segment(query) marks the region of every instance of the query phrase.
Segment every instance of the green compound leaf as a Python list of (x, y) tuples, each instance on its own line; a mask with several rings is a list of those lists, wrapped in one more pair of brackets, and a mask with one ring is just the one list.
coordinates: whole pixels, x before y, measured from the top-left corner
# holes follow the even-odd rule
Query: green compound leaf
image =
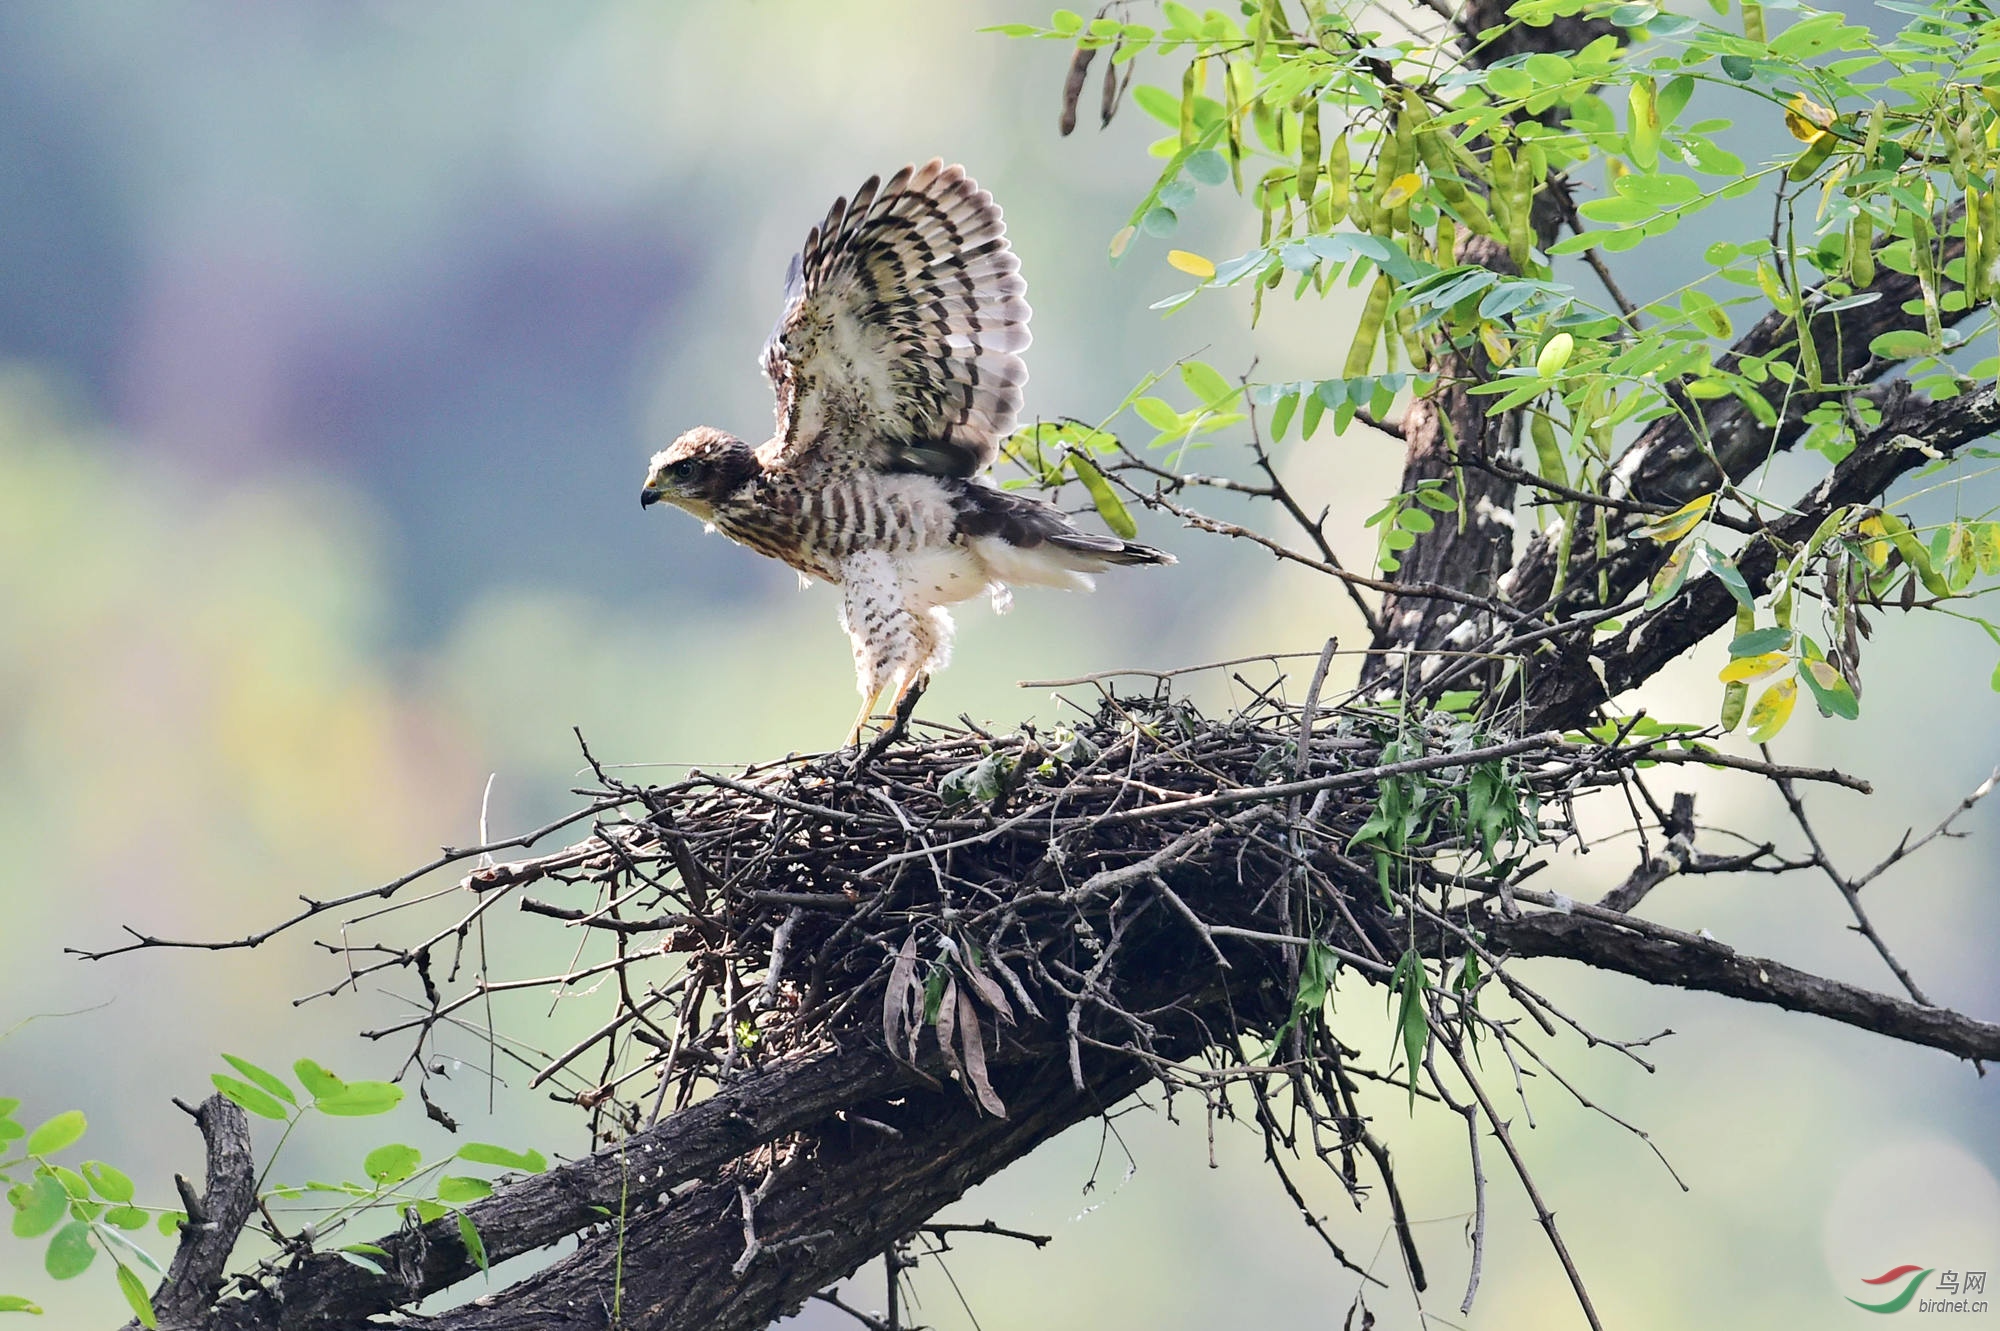
[(456, 1217), (458, 1231), (468, 1253), (483, 1272), (489, 1271), (489, 1262), (484, 1243), (472, 1221), (462, 1213), (458, 1213)]
[(337, 1094), (316, 1097), (315, 1108), (331, 1116), (352, 1117), (373, 1116), (393, 1110), (404, 1099), (404, 1092), (394, 1084), (378, 1081), (364, 1081), (345, 1084)]
[(144, 1284), (135, 1272), (120, 1264), (117, 1268), (117, 1280), (121, 1291), (135, 1316), (143, 1326), (150, 1329), (158, 1327), (158, 1318)]
[(311, 1059), (299, 1059), (294, 1064), (294, 1074), (308, 1093), (316, 1098), (337, 1095), (344, 1089), (345, 1083), (339, 1078)]
[(126, 1203), (131, 1201), (135, 1192), (133, 1181), (114, 1167), (100, 1161), (90, 1160), (80, 1166), (81, 1173), (96, 1194), (105, 1200), (114, 1203)]
[(279, 1076), (242, 1058), (225, 1053), (221, 1056), (227, 1063), (244, 1077), (273, 1097), (289, 1105), (296, 1106), (297, 1100), (289, 1085)]
[(1090, 495), (1097, 510), (1110, 529), (1122, 539), (1131, 539), (1137, 535), (1137, 528), (1126, 507), (1099, 469), (1079, 453), (1073, 452), (1068, 455), (1071, 469)]
[(93, 1263), (96, 1253), (89, 1224), (80, 1220), (72, 1220), (57, 1231), (50, 1241), (44, 1259), (45, 1271), (56, 1280), (71, 1279), (83, 1273)]
[(415, 1148), (404, 1144), (392, 1143), (376, 1148), (368, 1154), (364, 1161), (364, 1171), (379, 1186), (390, 1186), (408, 1179), (421, 1166), (421, 1153)]
[(222, 1095), (248, 1112), (283, 1122), (288, 1116), (286, 1108), (279, 1101), (253, 1085), (221, 1074), (211, 1074), (211, 1082)]
[(12, 1233), (19, 1238), (33, 1238), (52, 1230), (68, 1210), (69, 1196), (60, 1181), (50, 1172), (40, 1171), (31, 1183), (19, 1185), (9, 1191), (8, 1197), (15, 1210), (12, 1225)]
[(457, 1158), (468, 1162), (529, 1173), (540, 1173), (546, 1170), (548, 1162), (540, 1151), (532, 1149), (525, 1152), (515, 1152), (494, 1144), (479, 1142), (463, 1144), (457, 1153)]
[(30, 1133), (24, 1149), (28, 1155), (45, 1156), (56, 1153), (72, 1145), (84, 1135), (88, 1122), (81, 1111), (70, 1110), (59, 1114), (41, 1124)]

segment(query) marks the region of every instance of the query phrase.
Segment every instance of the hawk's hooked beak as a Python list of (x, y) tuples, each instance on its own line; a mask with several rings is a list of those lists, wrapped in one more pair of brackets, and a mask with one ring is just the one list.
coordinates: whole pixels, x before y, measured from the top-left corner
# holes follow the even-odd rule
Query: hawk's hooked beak
[(650, 487), (642, 489), (641, 498), (642, 509), (647, 508), (660, 501), (663, 497), (659, 491)]

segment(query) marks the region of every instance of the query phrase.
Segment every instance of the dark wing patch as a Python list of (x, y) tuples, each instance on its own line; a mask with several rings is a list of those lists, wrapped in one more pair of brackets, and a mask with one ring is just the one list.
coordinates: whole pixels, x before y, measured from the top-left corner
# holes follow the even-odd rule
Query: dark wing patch
[(849, 202), (840, 199), (812, 232), (788, 272), (785, 308), (762, 356), (777, 399), (777, 438), (765, 453), (771, 465), (880, 469), (965, 477), (990, 464), (1018, 417), (1027, 369), (1017, 353), (1029, 344), (1029, 314), (1018, 259), (1007, 244), (1000, 209), (959, 167), (937, 161), (899, 171), (885, 184), (872, 177)]
[(993, 535), (1018, 548), (1029, 549), (1046, 544), (1092, 556), (1112, 565), (1174, 564), (1174, 557), (1149, 546), (1077, 529), (1060, 510), (1040, 500), (975, 481), (957, 487), (953, 497), (957, 533), (970, 540)]

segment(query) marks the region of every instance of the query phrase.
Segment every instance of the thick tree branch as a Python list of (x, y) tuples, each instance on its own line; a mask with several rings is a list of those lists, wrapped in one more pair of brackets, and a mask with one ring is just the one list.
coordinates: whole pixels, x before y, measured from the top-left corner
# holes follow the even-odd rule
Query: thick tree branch
[(1654, 927), (1648, 934), (1579, 911), (1547, 911), (1508, 919), (1495, 913), (1486, 926), (1494, 943), (1520, 957), (1562, 957), (1670, 987), (1710, 992), (1822, 1017), (1905, 1042), (1935, 1048), (1972, 1061), (2000, 1058), (2000, 1025), (1976, 1020), (1947, 1009), (1922, 1005), (1818, 976), (1768, 959), (1741, 953), (1719, 942)]
[[(228, 1262), (256, 1202), (255, 1164), (247, 1116), (243, 1110), (217, 1093), (191, 1111), (206, 1143), (206, 1191), (197, 1197), (186, 1177), (176, 1176), (187, 1214), (167, 1277), (153, 1296), (154, 1311), (165, 1331), (207, 1325), (204, 1319), (222, 1287)], [(140, 1324), (128, 1323), (128, 1331)]]
[[(995, 1080), (1010, 1109), (1006, 1120), (984, 1114), (955, 1087), (913, 1092), (867, 1110), (881, 1128), (836, 1121), (741, 1160), (659, 1205), (650, 1179), (634, 1180), (635, 1213), (625, 1225), (608, 1224), (589, 1237), (576, 1253), (501, 1293), (431, 1318), (408, 1319), (409, 1331), (606, 1331), (610, 1327), (752, 1331), (798, 1309), (811, 1295), (881, 1255), (885, 1242), (914, 1232), (943, 1205), (1069, 1126), (1111, 1108), (1151, 1077), (1144, 1065), (1129, 1059), (1093, 1056), (1085, 1061), (1085, 1090), (1074, 1087), (1061, 1050), (1048, 1040), (1039, 1058), (1010, 1067)], [(756, 1251), (745, 1248), (741, 1186), (762, 1193), (752, 1212)], [(850, 1064), (865, 1063), (876, 1055), (856, 1050), (845, 1056)]]
[[(1789, 546), (1803, 545), (1834, 508), (1875, 501), (1897, 477), (2000, 430), (2000, 392), (1992, 385), (1939, 403), (1908, 397), (1892, 401), (1881, 425), (1771, 527), (1771, 536)], [(1536, 672), (1529, 695), (1529, 725), (1539, 728), (1580, 725), (1598, 703), (1640, 683), (1733, 619), (1737, 603), (1717, 579), (1705, 577), (1691, 582), (1674, 600), (1589, 651), (1601, 669), (1601, 677), (1575, 653)], [(1769, 540), (1757, 540), (1738, 555), (1738, 567), (1754, 591), (1765, 590), (1777, 564), (1777, 547)], [(1658, 559), (1665, 547), (1652, 544), (1648, 557)]]
[[(781, 1137), (820, 1125), (840, 1111), (921, 1084), (918, 1074), (875, 1051), (828, 1051), (767, 1067), (611, 1149), (509, 1184), (493, 1197), (465, 1208), (494, 1263), (604, 1224), (629, 1208), (635, 1187), (649, 1197), (718, 1173), (745, 1154)], [(384, 1271), (371, 1271), (335, 1253), (314, 1253), (286, 1265), (255, 1295), (222, 1305), (209, 1325), (217, 1330), (284, 1327), (289, 1331), (351, 1326), (442, 1290), (479, 1273), (451, 1217), (382, 1237)]]
[[(1723, 478), (1740, 483), (1775, 454), (1791, 449), (1806, 432), (1805, 416), (1816, 407), (1892, 372), (1897, 363), (1871, 355), (1870, 341), (1888, 331), (1922, 331), (1925, 316), (1904, 312), (1905, 303), (1922, 298), (1918, 278), (1881, 265), (1871, 291), (1879, 299), (1829, 314), (1814, 314), (1835, 301), (1825, 286), (1804, 292), (1801, 318), (1810, 329), (1827, 389), (1814, 393), (1796, 378), (1789, 385), (1770, 375), (1757, 389), (1779, 420), (1775, 429), (1761, 425), (1748, 406), (1734, 396), (1679, 404), (1699, 422), (1697, 429), (1681, 411), (1657, 419), (1619, 456), (1612, 470), (1615, 495), (1674, 508), (1716, 488)], [(1580, 527), (1576, 532), (1556, 528), (1535, 537), (1500, 583), (1500, 591), (1513, 603), (1528, 609), (1543, 606), (1551, 598), (1557, 562), (1556, 540), (1571, 544), (1569, 578), (1554, 612), (1597, 602), (1598, 563), (1594, 537)], [(1620, 601), (1648, 579), (1665, 553), (1659, 546), (1631, 539), (1643, 515), (1610, 513), (1610, 556), (1602, 568), (1608, 604)], [(1797, 331), (1792, 319), (1773, 311), (1748, 330), (1718, 362), (1723, 369), (1734, 369), (1751, 358), (1798, 366)], [(1946, 237), (1940, 268), (1963, 255), (1963, 237)], [(1957, 288), (1940, 278), (1941, 292)], [(1946, 315), (1949, 323), (1967, 314)], [(1963, 211), (1946, 214), (1947, 223)]]

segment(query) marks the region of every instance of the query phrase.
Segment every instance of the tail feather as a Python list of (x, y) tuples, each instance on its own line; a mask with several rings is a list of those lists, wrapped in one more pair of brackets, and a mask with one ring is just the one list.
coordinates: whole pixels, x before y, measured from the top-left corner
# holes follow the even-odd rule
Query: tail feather
[(1046, 538), (1050, 544), (1089, 555), (1102, 562), (1114, 565), (1171, 565), (1177, 563), (1176, 556), (1143, 544), (1093, 534), (1071, 528)]
[(1031, 496), (1005, 491), (982, 481), (959, 481), (954, 496), (958, 533), (971, 543), (999, 581), (1089, 589), (1089, 575), (1115, 565), (1171, 565), (1176, 558), (1153, 547), (1079, 529), (1058, 509)]

